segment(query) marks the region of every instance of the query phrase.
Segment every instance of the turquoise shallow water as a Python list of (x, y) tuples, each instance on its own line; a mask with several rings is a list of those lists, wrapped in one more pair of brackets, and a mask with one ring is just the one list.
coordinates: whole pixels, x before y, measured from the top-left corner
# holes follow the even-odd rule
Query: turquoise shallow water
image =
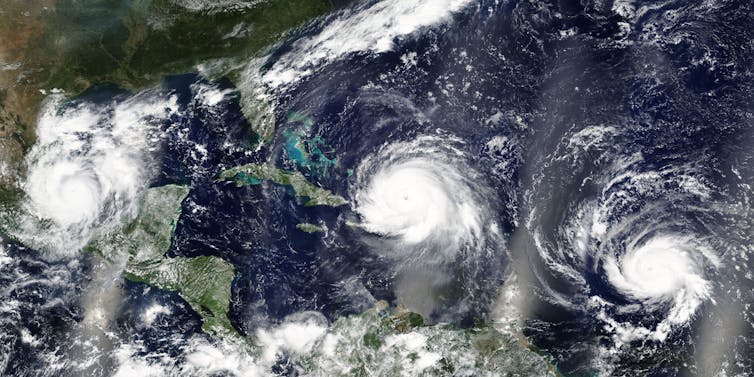
[[(175, 183), (189, 187), (170, 238), (160, 240), (168, 259), (214, 256), (234, 266), (228, 314), (233, 335), (218, 336), (202, 330), (202, 319), (216, 314), (211, 307), (194, 306), (176, 290), (124, 279), (117, 263), (105, 264), (90, 250), (60, 260), (24, 246), (21, 237), (7, 237), (0, 255), (0, 278), (5, 282), (0, 366), (10, 375), (108, 375), (137, 373), (163, 375), (365, 375), (540, 375), (557, 372), (567, 376), (669, 376), (748, 375), (752, 372), (751, 299), (751, 154), (752, 33), (750, 8), (738, 2), (667, 2), (660, 6), (641, 2), (447, 2), (451, 15), (423, 3), (363, 2), (293, 31), (265, 58), (244, 70), (268, 103), (277, 129), (263, 146), (241, 109), (243, 87), (193, 74), (166, 77), (151, 93), (162, 100), (175, 97), (176, 109), (155, 124), (153, 149), (127, 160), (155, 171), (133, 194)], [(87, 167), (99, 161), (121, 161), (127, 151), (89, 147), (116, 118), (131, 126), (139, 109), (118, 112), (114, 103), (145, 95), (100, 86), (67, 103), (100, 109), (107, 121), (73, 132), (50, 146), (74, 143), (68, 156)], [(121, 190), (90, 190), (104, 193), (98, 225), (128, 207)], [(289, 180), (298, 179), (341, 200), (337, 206), (313, 205)], [(243, 171), (230, 179), (219, 179), (223, 171), (248, 164), (275, 178), (261, 178)], [(125, 146), (132, 133), (116, 133), (108, 142)], [(6, 228), (26, 218), (4, 210)], [(204, 271), (179, 278), (206, 280)]]

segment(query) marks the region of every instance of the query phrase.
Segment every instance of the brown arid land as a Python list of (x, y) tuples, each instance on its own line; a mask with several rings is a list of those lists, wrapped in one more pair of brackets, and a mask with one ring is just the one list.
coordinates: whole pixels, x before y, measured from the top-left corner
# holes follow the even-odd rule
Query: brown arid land
[(43, 96), (40, 91), (51, 57), (45, 58), (42, 51), (36, 50), (35, 46), (43, 34), (45, 25), (43, 19), (55, 0), (22, 1), (18, 0), (7, 0), (0, 3), (0, 187), (6, 187), (12, 184), (13, 178), (19, 171), (24, 152), (34, 141), (36, 119)]

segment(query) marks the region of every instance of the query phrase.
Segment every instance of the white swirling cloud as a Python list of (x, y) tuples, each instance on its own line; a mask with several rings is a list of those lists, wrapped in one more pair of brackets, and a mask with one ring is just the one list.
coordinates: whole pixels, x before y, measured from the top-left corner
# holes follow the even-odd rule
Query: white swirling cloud
[(436, 136), (426, 136), (413, 141), (387, 145), (377, 154), (366, 159), (357, 170), (358, 180), (354, 191), (355, 209), (362, 219), (362, 227), (371, 233), (394, 238), (408, 246), (427, 242), (442, 246), (432, 248), (446, 253), (443, 257), (452, 257), (463, 244), (477, 244), (482, 238), (486, 225), (496, 229), (495, 224), (485, 224), (485, 206), (481, 196), (470, 179), (472, 175), (471, 170), (461, 171), (459, 159), (464, 153), (450, 146), (449, 141)]
[(38, 139), (27, 157), (28, 175), (23, 187), (27, 195), (25, 209), (31, 216), (22, 223), (21, 238), (35, 246), (64, 254), (70, 254), (82, 248), (97, 230), (104, 230), (120, 223), (127, 217), (135, 216), (138, 196), (147, 186), (153, 172), (153, 152), (160, 147), (159, 123), (178, 109), (176, 97), (163, 98), (146, 95), (137, 96), (119, 103), (100, 105), (81, 103), (67, 107), (62, 107), (63, 95), (54, 94), (40, 116), (37, 129)]
[(395, 38), (409, 35), (421, 29), (448, 21), (453, 14), (462, 10), (471, 4), (472, 0), (438, 0), (430, 2), (411, 0), (386, 0), (342, 11), (329, 22), (319, 34), (296, 41), (293, 45), (292, 51), (279, 58), (270, 70), (264, 74), (263, 81), (272, 88), (296, 82), (302, 78), (310, 75), (321, 66), (353, 53), (365, 51), (377, 53), (381, 53), (392, 50)]

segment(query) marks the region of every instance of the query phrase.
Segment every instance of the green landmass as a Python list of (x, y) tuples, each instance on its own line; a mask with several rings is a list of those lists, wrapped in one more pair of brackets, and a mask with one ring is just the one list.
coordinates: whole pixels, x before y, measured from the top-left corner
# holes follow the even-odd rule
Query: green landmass
[[(242, 77), (249, 63), (265, 48), (279, 41), (286, 32), (332, 10), (333, 6), (330, 0), (273, 0), (220, 5), (213, 5), (214, 1), (205, 1), (206, 7), (186, 6), (187, 2), (171, 0), (132, 0), (116, 2), (109, 0), (88, 1), (84, 3), (74, 0), (58, 0), (47, 24), (50, 34), (42, 35), (40, 47), (48, 51), (62, 51), (43, 86), (61, 88), (74, 95), (98, 83), (113, 83), (129, 89), (136, 90), (156, 83), (168, 74), (196, 72), (199, 65), (213, 66), (205, 71), (215, 78), (227, 77), (240, 89), (243, 110), (253, 128), (264, 141), (273, 135), (274, 126), (266, 108), (256, 97), (255, 88)], [(66, 37), (61, 45), (60, 34)]]
[(346, 199), (332, 193), (328, 190), (318, 187), (309, 182), (302, 173), (285, 171), (266, 164), (248, 164), (229, 169), (220, 173), (219, 179), (224, 180), (233, 180), (240, 185), (256, 185), (261, 183), (261, 181), (268, 180), (280, 185), (290, 186), (298, 197), (308, 198), (304, 203), (305, 206), (316, 206), (321, 205), (334, 207), (349, 204)]
[(188, 193), (188, 187), (172, 185), (148, 189), (141, 200), (139, 216), (121, 231), (91, 243), (88, 249), (99, 253), (108, 260), (116, 262), (126, 258), (126, 264), (123, 274), (126, 279), (147, 284), (162, 289), (176, 292), (202, 317), (202, 329), (209, 334), (224, 336), (236, 336), (237, 332), (230, 322), (228, 315), (231, 299), (231, 284), (235, 274), (234, 267), (229, 263), (216, 256), (184, 257), (167, 257), (166, 253), (171, 245), (175, 225), (181, 213), (181, 203)]
[(258, 97), (259, 84), (255, 82), (260, 63), (253, 63), (289, 32), (334, 9), (332, 0), (274, 0), (254, 1), (108, 0), (9, 0), (0, 2), (0, 160), (7, 164), (7, 168), (0, 167), (0, 186), (12, 186), (15, 174), (23, 169), (22, 157), (34, 143), (37, 118), (45, 92), (57, 87), (72, 97), (98, 84), (112, 84), (134, 91), (158, 84), (166, 75), (197, 72), (207, 75), (210, 79), (227, 78), (238, 88), (243, 112), (261, 142), (269, 140), (274, 133), (274, 123), (267, 103)]
[(396, 376), (405, 375), (428, 376), (558, 376), (557, 371), (546, 359), (519, 343), (514, 336), (502, 333), (489, 326), (480, 326), (464, 330), (447, 324), (426, 325), (421, 315), (410, 312), (391, 313), (383, 304), (360, 315), (341, 317), (332, 324), (327, 334), (313, 348), (312, 352), (301, 357), (299, 361), (305, 375), (318, 376)]
[(296, 225), (296, 228), (304, 232), (312, 234), (314, 233), (321, 232), (325, 232), (324, 228), (315, 224), (307, 223), (300, 223)]
[[(37, 112), (44, 96), (39, 90), (62, 89), (71, 97), (98, 84), (110, 83), (135, 91), (158, 83), (166, 75), (200, 71), (212, 78), (228, 77), (239, 89), (244, 113), (261, 140), (268, 140), (275, 132), (266, 102), (255, 97), (256, 85), (247, 72), (260, 68), (249, 64), (288, 32), (333, 9), (330, 0), (268, 0), (220, 8), (210, 5), (198, 9), (185, 6), (201, 1), (159, 0), (41, 0), (37, 1), (9, 0), (0, 2), (0, 161), (6, 161), (12, 174), (1, 177), (0, 202), (15, 202), (21, 191), (9, 183), (21, 171), (23, 154), (33, 145)], [(440, 375), (509, 375), (544, 376), (554, 374), (546, 361), (511, 337), (486, 326), (462, 330), (448, 325), (427, 325), (419, 314), (406, 312), (390, 313), (384, 307), (337, 319), (312, 351), (296, 361), (310, 375), (344, 376)], [(189, 192), (187, 187), (171, 185), (148, 189), (141, 200), (139, 216), (122, 229), (92, 241), (87, 248), (114, 263), (125, 262), (124, 278), (177, 293), (202, 317), (202, 329), (209, 334), (239, 338), (228, 317), (234, 268), (231, 264), (215, 256), (167, 257), (181, 210), (181, 203)], [(304, 205), (347, 205), (347, 200), (311, 183), (300, 172), (287, 172), (268, 165), (250, 164), (223, 171), (219, 177), (243, 185), (258, 184), (266, 180), (292, 188), (298, 197), (307, 198)], [(300, 134), (292, 133), (289, 142), (293, 157), (310, 161), (308, 154), (326, 156), (327, 147), (321, 139), (303, 141)], [(423, 354), (439, 355), (436, 363), (419, 370)], [(315, 224), (297, 224), (301, 231), (321, 231)], [(289, 121), (311, 122), (294, 116)], [(423, 339), (414, 346), (407, 340)], [(324, 160), (331, 166), (336, 160)]]
[[(65, 89), (85, 89), (89, 85), (80, 86), (76, 83), (114, 82), (137, 87), (171, 73), (192, 72), (198, 63), (218, 58), (235, 57), (246, 60), (265, 47), (277, 42), (283, 33), (331, 10), (333, 6), (329, 0), (280, 0), (249, 2), (239, 2), (235, 5), (214, 6), (212, 1), (204, 1), (205, 7), (188, 6), (187, 2), (171, 0), (130, 0), (114, 2), (110, 0), (94, 0), (83, 3), (76, 0), (58, 0), (52, 11), (48, 26), (48, 32), (66, 36), (62, 46), (63, 54), (52, 70), (47, 84)], [(61, 50), (61, 43), (47, 34), (42, 39), (52, 51)]]
[[(517, 376), (559, 376), (556, 370), (544, 357), (520, 342), (516, 336), (502, 333), (487, 324), (463, 330), (447, 324), (427, 324), (421, 315), (400, 309), (390, 309), (386, 302), (379, 302), (376, 307), (361, 314), (342, 317), (333, 322), (310, 350), (291, 359), (297, 370), (312, 376), (386, 376), (407, 375), (430, 376), (473, 375)], [(206, 256), (191, 258), (178, 257), (172, 258), (165, 255), (171, 243), (176, 223), (181, 213), (181, 203), (188, 193), (188, 187), (169, 185), (149, 189), (142, 198), (139, 216), (122, 230), (92, 243), (89, 248), (114, 262), (126, 258), (124, 274), (126, 279), (177, 292), (202, 317), (204, 332), (230, 340), (254, 359), (258, 359), (264, 353), (264, 349), (245, 340), (232, 326), (228, 317), (234, 267), (218, 257)], [(236, 178), (239, 172), (255, 171), (254, 168), (224, 172), (225, 178)], [(273, 177), (287, 177), (289, 173), (262, 168)]]

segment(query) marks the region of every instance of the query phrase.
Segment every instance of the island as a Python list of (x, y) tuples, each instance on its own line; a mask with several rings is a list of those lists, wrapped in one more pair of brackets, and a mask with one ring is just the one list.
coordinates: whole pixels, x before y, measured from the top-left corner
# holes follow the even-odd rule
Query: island
[(303, 204), (306, 206), (329, 206), (336, 207), (349, 204), (346, 199), (327, 190), (316, 186), (308, 181), (302, 173), (286, 171), (277, 168), (268, 164), (248, 164), (225, 170), (219, 174), (219, 180), (233, 180), (239, 185), (259, 185), (263, 180), (268, 180), (280, 185), (286, 186), (290, 186), (298, 197), (308, 198)]
[(120, 232), (116, 232), (92, 242), (86, 249), (96, 252), (112, 263), (116, 263), (125, 259), (124, 278), (134, 282), (142, 283), (165, 290), (177, 292), (202, 319), (202, 330), (207, 333), (220, 336), (239, 336), (238, 332), (232, 325), (228, 316), (231, 299), (231, 285), (235, 275), (235, 270), (232, 264), (216, 256), (180, 257), (170, 257), (166, 256), (171, 244), (175, 227), (181, 212), (181, 204), (189, 192), (188, 186), (168, 185), (148, 189), (141, 199), (139, 215)]

